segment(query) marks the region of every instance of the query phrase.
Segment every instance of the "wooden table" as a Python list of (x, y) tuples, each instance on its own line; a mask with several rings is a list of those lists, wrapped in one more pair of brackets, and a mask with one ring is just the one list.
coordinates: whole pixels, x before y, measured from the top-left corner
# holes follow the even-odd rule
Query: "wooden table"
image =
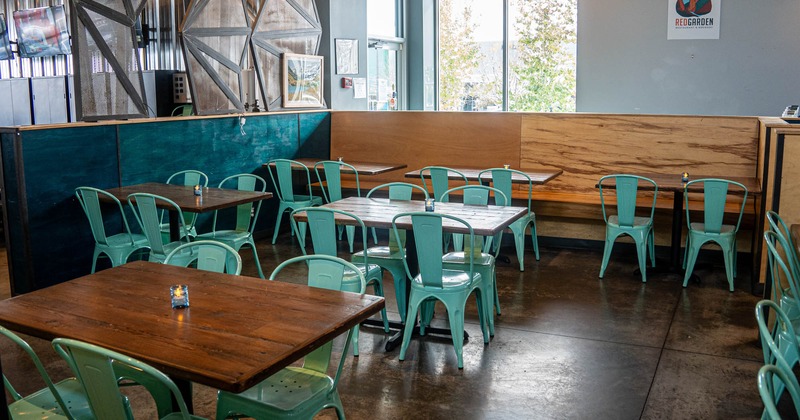
[[(353, 166), (359, 175), (376, 175), (400, 169), (406, 168), (407, 164), (382, 163), (364, 162), (350, 161), (344, 160), (343, 162)], [(311, 170), (313, 170), (315, 163), (327, 159), (319, 158), (298, 158), (293, 160), (301, 163)], [(353, 170), (346, 166), (342, 166), (341, 172), (347, 174), (352, 174)], [(300, 166), (292, 165), (293, 169), (299, 170), (302, 169)], [(274, 162), (273, 163), (265, 164), (263, 166), (274, 166)]]
[[(474, 235), (487, 236), (495, 235), (528, 212), (527, 207), (499, 206), (489, 205), (485, 206), (469, 205), (442, 202), (434, 204), (436, 212), (458, 217), (468, 222), (473, 229)], [(424, 211), (424, 201), (413, 200), (409, 201), (380, 198), (350, 197), (321, 206), (327, 208), (346, 211), (361, 218), (366, 227), (385, 228), (391, 229), (393, 216), (405, 212)], [(410, 272), (415, 275), (419, 272), (412, 225), (410, 217), (397, 219), (397, 228), (406, 230), (406, 260)], [(401, 331), (386, 342), (386, 351), (392, 351), (402, 340), (402, 324), (393, 320), (389, 325)], [(470, 233), (464, 226), (448, 219), (443, 219), (443, 230), (454, 233)], [(450, 335), (449, 329), (427, 327), (426, 333)], [(353, 219), (335, 214), (335, 219), (338, 224), (353, 224)], [(308, 221), (307, 216), (303, 211), (295, 214), (297, 221)], [(409, 294), (410, 283), (406, 282), (406, 293)]]
[[(203, 188), (203, 196), (195, 196), (193, 186), (187, 186), (152, 182), (108, 189), (105, 190), (124, 203), (131, 193), (149, 193), (165, 197), (173, 201), (184, 211), (199, 213), (208, 212), (266, 199), (273, 197), (272, 192), (262, 192), (242, 191), (233, 189)], [(178, 215), (171, 207), (162, 207), (169, 210), (170, 224), (170, 239), (174, 241), (180, 238)], [(102, 194), (98, 198), (103, 199)]]
[[(373, 295), (334, 291), (287, 283), (197, 270), (141, 261), (130, 263), (5, 300), (0, 302), (0, 323), (7, 328), (47, 340), (64, 337), (81, 340), (120, 352), (150, 364), (181, 382), (185, 392), (190, 381), (236, 393), (251, 387), (358, 324), (384, 307), (384, 299)], [(171, 309), (169, 287), (174, 283), (188, 284), (190, 307), (185, 309)], [(191, 403), (191, 393), (183, 396)]]
[[(533, 170), (519, 170), (528, 176), (533, 184), (542, 185), (557, 177), (563, 173), (563, 170), (557, 169), (535, 169)], [(479, 178), (479, 173), (486, 169), (451, 167), (447, 167), (460, 172), (466, 176), (469, 181), (479, 181), (483, 183), (487, 183), (491, 181), (491, 173), (484, 174), (483, 177)], [(529, 179), (517, 173), (512, 173), (512, 183), (523, 184), (527, 184)], [(419, 168), (418, 170), (407, 172), (405, 175), (406, 178), (421, 178)], [(454, 180), (462, 179), (457, 173), (449, 173), (448, 178)]]
[[(656, 182), (659, 192), (673, 192), (672, 224), (671, 231), (670, 257), (669, 268), (670, 272), (682, 272), (681, 259), (681, 245), (683, 224), (684, 202), (684, 193), (686, 185), (681, 179), (681, 173), (671, 174), (639, 173), (634, 174), (649, 178)], [(744, 185), (748, 191), (748, 195), (756, 196), (761, 194), (761, 185), (757, 177), (724, 177), (726, 179), (738, 182)], [(688, 192), (703, 192), (702, 184), (694, 184), (689, 187)], [(639, 188), (645, 191), (652, 191), (653, 187), (648, 183), (640, 183)], [(690, 175), (690, 179), (713, 178), (721, 178), (718, 176)], [(604, 183), (604, 188), (615, 188), (614, 182)], [(732, 194), (737, 194), (738, 190), (728, 192)]]

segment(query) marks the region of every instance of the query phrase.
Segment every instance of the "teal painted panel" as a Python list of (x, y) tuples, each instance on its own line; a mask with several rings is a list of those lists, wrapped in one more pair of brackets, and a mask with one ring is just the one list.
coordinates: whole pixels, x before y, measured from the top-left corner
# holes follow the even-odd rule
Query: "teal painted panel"
[(16, 292), (22, 293), (62, 282), (86, 274), (90, 271), (94, 244), (88, 223), (82, 210), (74, 197), (74, 188), (85, 185), (101, 188), (119, 186), (115, 126), (98, 126), (41, 130), (23, 131), (21, 139), (22, 150), (23, 182), (25, 187), (28, 227), (28, 239), (30, 252), (28, 260), (32, 269), (30, 277), (14, 278)]
[[(298, 114), (247, 114), (243, 135), (240, 129), (238, 117), (167, 121), (119, 126), (121, 179), (124, 186), (144, 182), (162, 182), (175, 172), (188, 169), (201, 170), (209, 176), (209, 185), (216, 186), (225, 177), (239, 173), (254, 173), (267, 179), (268, 190), (272, 190), (272, 185), (262, 165), (273, 158), (291, 158), (298, 152)], [(277, 205), (276, 200), (267, 200), (262, 209), (258, 229), (271, 225), (266, 220), (274, 220)], [(210, 231), (212, 214), (203, 214), (198, 217), (197, 226), (199, 232)]]
[(298, 114), (299, 124), (299, 149), (295, 157), (304, 157), (326, 159), (330, 156), (330, 128), (331, 120), (329, 112), (322, 112), (318, 113), (312, 113)]
[[(16, 133), (3, 133), (0, 137), (0, 151), (2, 155), (2, 182), (4, 205), (8, 224), (4, 227), (5, 238), (8, 257), (11, 262), (9, 268), (12, 279), (25, 277), (27, 268), (25, 255), (24, 238), (22, 226), (22, 214), (20, 206), (20, 192), (18, 186), (17, 168), (14, 148)], [(16, 295), (16, 285), (12, 281), (11, 286), (11, 293)]]
[(238, 173), (259, 173), (262, 164), (274, 158), (295, 156), (298, 146), (298, 131), (297, 114), (249, 115), (246, 119), (242, 134), (238, 123), (239, 117), (155, 122), (151, 123), (119, 125), (121, 182), (126, 185), (144, 182), (164, 181), (175, 172), (188, 169), (200, 170), (209, 175), (209, 185), (216, 185), (225, 177)]

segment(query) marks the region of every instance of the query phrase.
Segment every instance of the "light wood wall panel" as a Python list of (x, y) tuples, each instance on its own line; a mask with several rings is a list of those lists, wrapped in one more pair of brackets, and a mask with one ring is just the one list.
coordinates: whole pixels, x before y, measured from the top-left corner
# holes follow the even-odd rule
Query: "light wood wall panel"
[(407, 163), (408, 169), (401, 171), (396, 171), (372, 177), (361, 177), (360, 182), (410, 181), (403, 178), (404, 172), (430, 165), (473, 167), (489, 167), (507, 164), (518, 167), (520, 160), (520, 126), (521, 114), (506, 113), (426, 112), (403, 111), (397, 112), (333, 112), (331, 126), (331, 158), (342, 156), (345, 160)]
[(755, 176), (759, 135), (757, 119), (752, 117), (717, 117), (598, 114), (526, 114), (522, 117), (521, 138), (521, 167), (526, 168), (549, 166), (561, 167), (563, 175), (541, 188), (546, 191), (567, 192), (597, 196), (596, 183), (601, 176), (609, 173), (636, 172), (673, 173), (677, 176), (685, 170), (691, 174), (723, 176)]

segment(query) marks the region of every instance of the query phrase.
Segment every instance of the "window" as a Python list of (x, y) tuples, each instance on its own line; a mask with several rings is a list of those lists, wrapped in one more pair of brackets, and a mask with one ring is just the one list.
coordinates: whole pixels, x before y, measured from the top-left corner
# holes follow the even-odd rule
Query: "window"
[(404, 109), (403, 100), (403, 63), (402, 10), (397, 0), (371, 0), (367, 1), (368, 63), (368, 110), (391, 110)]
[(575, 110), (576, 26), (577, 0), (439, 0), (438, 19), (439, 110), (458, 111), (495, 111), (499, 110), (524, 111), (564, 112)]

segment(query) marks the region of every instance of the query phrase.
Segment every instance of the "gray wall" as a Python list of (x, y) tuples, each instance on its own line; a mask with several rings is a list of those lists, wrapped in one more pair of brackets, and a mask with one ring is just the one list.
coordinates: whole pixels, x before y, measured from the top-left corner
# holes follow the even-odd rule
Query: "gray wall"
[(716, 40), (667, 40), (667, 4), (663, 1), (641, 1), (617, 0), (595, 1), (578, 1), (577, 110), (583, 112), (731, 115), (779, 115), (787, 105), (800, 103), (800, 25), (796, 22), (800, 16), (800, 0), (725, 1), (722, 5), (720, 20), (720, 38)]
[[(323, 33), (319, 51), (319, 55), (325, 56), (325, 74), (324, 87), (326, 104), (329, 109), (344, 110), (367, 110), (367, 98), (353, 99), (354, 89), (347, 89), (341, 88), (341, 77), (353, 78), (358, 77), (367, 78), (367, 31), (366, 27), (367, 13), (367, 0), (316, 0), (317, 7), (323, 29)], [(359, 75), (336, 75), (335, 42), (337, 38), (357, 39), (359, 43)]]

